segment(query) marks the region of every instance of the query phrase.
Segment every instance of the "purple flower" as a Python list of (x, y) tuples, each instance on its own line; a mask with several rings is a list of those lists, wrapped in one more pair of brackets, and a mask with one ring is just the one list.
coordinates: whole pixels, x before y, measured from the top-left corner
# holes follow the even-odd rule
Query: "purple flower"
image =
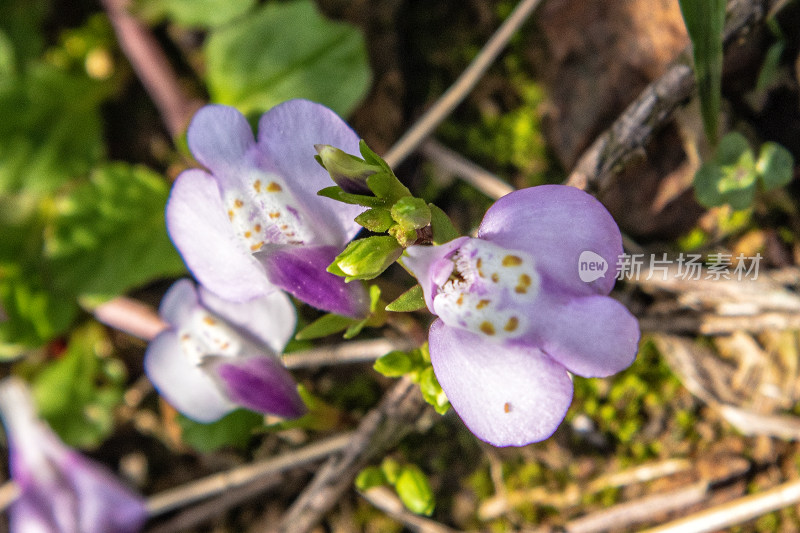
[(9, 509), (10, 531), (14, 533), (134, 533), (139, 531), (147, 518), (147, 511), (143, 499), (119, 480), (103, 466), (83, 456), (63, 443), (50, 428), (37, 418), (29, 392), (24, 383), (15, 378), (9, 378), (0, 383), (0, 408), (5, 426), (8, 444), (11, 476), (19, 491), (19, 495)]
[(357, 154), (359, 138), (334, 112), (319, 104), (303, 100), (292, 100), (276, 106), (261, 117), (256, 140), (246, 119), (235, 108), (211, 104), (199, 110), (188, 129), (187, 140), (193, 156), (211, 172), (198, 169), (186, 170), (175, 181), (166, 210), (167, 225), (170, 236), (195, 278), (209, 290), (229, 300), (242, 301), (272, 293), (277, 286), (316, 308), (352, 317), (366, 316), (369, 302), (361, 283), (345, 284), (344, 279), (325, 271), (328, 266), (360, 229), (354, 219), (364, 208), (344, 204), (316, 195), (318, 191), (333, 184), (328, 172), (317, 163), (315, 144), (331, 144)]
[(215, 421), (236, 408), (243, 407), (254, 411), (295, 418), (305, 413), (305, 407), (297, 391), (296, 383), (282, 364), (278, 355), (293, 334), (296, 321), (295, 310), (287, 296), (279, 291), (245, 302), (228, 302), (201, 287), (197, 290), (191, 281), (184, 279), (175, 283), (165, 295), (160, 306), (160, 315), (170, 325), (149, 344), (145, 357), (145, 370), (158, 391), (179, 411), (188, 417), (203, 423)]
[[(629, 366), (636, 356), (639, 334), (638, 322), (624, 306), (608, 296), (614, 284), (617, 259), (622, 252), (621, 235), (612, 217), (596, 199), (580, 190), (566, 186), (548, 185), (516, 191), (500, 199), (487, 211), (476, 238), (463, 237), (434, 247), (412, 246), (404, 263), (420, 281), (428, 308), (439, 317), (431, 326), (429, 337), (430, 358), (436, 376), (456, 412), (475, 435), (496, 446), (519, 446), (548, 438), (561, 423), (571, 402), (573, 388), (569, 372), (586, 377), (608, 376)], [(594, 263), (607, 265), (605, 275), (584, 283), (580, 278), (579, 261), (585, 251)]]

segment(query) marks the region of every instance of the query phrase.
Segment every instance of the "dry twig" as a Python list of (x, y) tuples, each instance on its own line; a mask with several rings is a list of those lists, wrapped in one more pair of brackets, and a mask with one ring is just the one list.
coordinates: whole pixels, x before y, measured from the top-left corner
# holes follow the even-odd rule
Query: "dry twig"
[(160, 46), (148, 29), (132, 16), (128, 11), (129, 6), (127, 0), (101, 0), (122, 49), (157, 108), (166, 127), (173, 139), (177, 139), (183, 132), (194, 112), (203, 103), (194, 100), (184, 93), (177, 76)]
[(217, 495), (222, 494), (229, 490), (247, 485), (261, 478), (322, 459), (345, 448), (356, 435), (352, 433), (345, 433), (303, 447), (266, 460), (241, 466), (234, 469), (209, 476), (150, 497), (147, 502), (148, 513), (152, 518), (188, 504)]
[(652, 529), (646, 530), (642, 533), (701, 533), (717, 531), (721, 529), (737, 525), (765, 514), (800, 502), (800, 481), (795, 480), (758, 494), (743, 497), (738, 499), (697, 513)]
[(457, 106), (473, 88), (502, 51), (511, 38), (538, 6), (541, 0), (521, 0), (514, 10), (487, 42), (470, 64), (453, 84), (409, 129), (391, 148), (384, 157), (389, 166), (396, 166), (412, 153)]
[(368, 413), (361, 421), (347, 448), (338, 456), (332, 457), (317, 473), (312, 481), (284, 515), (278, 525), (269, 531), (285, 533), (303, 533), (311, 531), (322, 518), (336, 503), (344, 492), (351, 488), (354, 478), (368, 463), (396, 445), (399, 440), (413, 428), (413, 424), (419, 417), (426, 405), (413, 382), (407, 378), (402, 378), (387, 392), (379, 405)]
[[(646, 146), (654, 134), (670, 120), (673, 112), (690, 98), (695, 86), (693, 73), (685, 58), (671, 66), (663, 76), (649, 85), (643, 92), (620, 116), (609, 129), (599, 136), (591, 146), (584, 152), (565, 184), (596, 193), (608, 190), (613, 184), (616, 175), (630, 160)], [(725, 47), (729, 46), (736, 38), (760, 24), (778, 0), (734, 0), (729, 3), (724, 36)]]
[(401, 523), (408, 529), (418, 533), (455, 533), (455, 530), (435, 521), (416, 515), (408, 511), (394, 493), (386, 487), (375, 487), (360, 493), (362, 497), (374, 506)]

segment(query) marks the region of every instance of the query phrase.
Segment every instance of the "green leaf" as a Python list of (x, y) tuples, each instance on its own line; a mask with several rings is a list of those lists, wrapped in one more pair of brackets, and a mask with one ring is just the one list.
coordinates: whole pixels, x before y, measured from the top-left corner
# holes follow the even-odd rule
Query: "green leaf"
[(752, 152), (748, 150), (741, 155), (740, 159), (736, 163), (729, 165), (721, 166), (722, 172), (722, 176), (717, 185), (718, 190), (723, 194), (730, 192), (744, 190), (755, 186), (756, 181), (758, 177), (756, 170)]
[(335, 314), (326, 314), (305, 327), (295, 335), (295, 339), (300, 340), (309, 340), (324, 337), (345, 330), (359, 320)]
[(718, 119), (720, 110), (723, 51), (722, 42), (725, 18), (726, 0), (679, 0), (681, 11), (693, 46), (694, 67), (706, 136), (712, 145), (716, 145), (718, 137)]
[(3, 0), (0, 4), (0, 32), (4, 33), (8, 42), (13, 48), (16, 66), (22, 67), (39, 56), (44, 44), (44, 36), (41, 27), (48, 10), (52, 5), (45, 0)]
[(385, 485), (388, 481), (383, 473), (382, 468), (375, 466), (371, 466), (361, 470), (356, 478), (355, 483), (356, 488), (360, 491), (366, 491), (372, 488)]
[(768, 50), (764, 58), (756, 83), (755, 91), (765, 91), (778, 81), (780, 69), (780, 60), (786, 47), (786, 41), (782, 39), (773, 44)]
[(757, 163), (756, 164), (756, 169), (763, 181), (765, 190), (770, 190), (787, 185), (792, 180), (794, 173), (794, 160), (792, 154), (782, 146), (773, 142), (767, 142), (762, 145)]
[(437, 245), (450, 241), (461, 236), (445, 212), (433, 204), (429, 204), (431, 212), (431, 225), (433, 232), (433, 243)]
[(66, 353), (38, 373), (33, 382), (33, 393), (40, 413), (67, 444), (82, 448), (96, 446), (113, 431), (113, 410), (122, 400), (125, 377), (124, 368), (119, 361), (106, 355), (111, 348), (103, 329), (99, 324), (93, 323), (76, 331), (70, 339)]
[(402, 294), (396, 299), (388, 305), (386, 306), (386, 310), (394, 312), (410, 312), (422, 309), (426, 307), (423, 292), (421, 286), (417, 284)]
[(374, 236), (352, 241), (336, 258), (333, 263), (337, 268), (346, 274), (346, 281), (361, 279), (366, 280), (376, 278), (401, 255), (403, 250), (393, 237), (385, 236)]
[(694, 184), (697, 199), (703, 206), (710, 207), (728, 204), (735, 210), (747, 209), (752, 203), (755, 193), (758, 174), (753, 153), (746, 138), (738, 132), (733, 132), (724, 136), (720, 141), (713, 160), (702, 165), (695, 175)]
[(725, 135), (720, 141), (714, 156), (714, 161), (722, 166), (727, 165), (737, 165), (744, 161), (743, 157), (748, 153), (752, 154), (749, 142), (743, 135), (737, 132), (732, 132)]
[(14, 75), (17, 71), (15, 52), (13, 45), (9, 37), (0, 29), (0, 77), (9, 77)]
[(91, 177), (91, 181), (78, 186), (57, 202), (55, 219), (46, 241), (46, 256), (50, 261), (56, 286), (67, 292), (98, 300), (109, 298), (158, 278), (183, 274), (185, 266), (167, 236), (164, 219), (164, 208), (169, 193), (167, 184), (160, 176), (143, 167), (114, 163), (97, 169)]
[(401, 467), (399, 463), (394, 459), (390, 457), (386, 457), (382, 462), (380, 467), (382, 472), (388, 483), (394, 485), (397, 481), (401, 472)]
[(76, 317), (79, 308), (72, 295), (62, 293), (46, 285), (40, 273), (35, 268), (27, 269), (16, 265), (0, 263), (0, 306), (4, 310), (6, 319), (0, 322), (0, 359), (11, 359), (20, 355), (28, 348), (39, 346), (56, 335), (65, 331)]
[(355, 218), (355, 221), (360, 225), (370, 231), (378, 233), (386, 232), (395, 222), (392, 217), (389, 210), (382, 208), (373, 208), (365, 211)]
[(326, 105), (341, 115), (347, 116), (368, 91), (370, 75), (363, 35), (347, 23), (330, 21), (319, 14), (312, 0), (297, 0), (290, 2), (271, 2), (237, 23), (214, 30), (206, 42), (205, 49), (208, 87), (213, 101), (234, 106), (246, 114), (256, 114), (267, 110), (277, 104), (292, 98), (306, 98)]
[(392, 351), (377, 359), (374, 364), (373, 367), (377, 372), (387, 377), (400, 377), (412, 371), (415, 366), (415, 362), (411, 357), (409, 353), (401, 351)]
[(256, 4), (256, 0), (138, 0), (133, 8), (138, 16), (152, 23), (159, 23), (163, 18), (168, 18), (183, 26), (208, 28), (222, 25), (230, 22), (248, 12)]
[(74, 296), (53, 287), (51, 278), (46, 275), (46, 266), (42, 260), (43, 235), (47, 227), (47, 214), (50, 202), (31, 195), (0, 195), (0, 305), (5, 311), (5, 320), (0, 320), (0, 359), (12, 358), (29, 348), (39, 346), (54, 336), (65, 331), (76, 315), (78, 308)]
[(88, 78), (64, 73), (45, 65), (38, 65), (21, 76), (0, 80), (0, 138), (0, 193), (11, 193), (23, 190), (31, 194), (51, 193), (71, 178), (83, 176), (104, 156), (103, 127), (98, 107), (106, 96), (106, 86)]
[(240, 449), (245, 449), (255, 431), (263, 425), (264, 417), (260, 414), (243, 409), (239, 409), (229, 414), (217, 421), (209, 424), (201, 424), (179, 414), (177, 420), (182, 430), (181, 434), (183, 441), (199, 452), (210, 453), (225, 447), (232, 447)]
[(407, 465), (402, 468), (394, 486), (397, 493), (404, 505), (411, 511), (417, 514), (429, 516), (433, 513), (435, 506), (435, 498), (427, 477), (417, 465)]
[(421, 199), (408, 196), (400, 199), (391, 207), (391, 216), (400, 225), (407, 229), (420, 229), (429, 225), (431, 221), (431, 211), (425, 201)]
[(450, 406), (449, 402), (437, 379), (431, 365), (421, 372), (419, 379), (420, 389), (426, 402), (433, 406), (437, 413), (443, 415), (449, 410)]

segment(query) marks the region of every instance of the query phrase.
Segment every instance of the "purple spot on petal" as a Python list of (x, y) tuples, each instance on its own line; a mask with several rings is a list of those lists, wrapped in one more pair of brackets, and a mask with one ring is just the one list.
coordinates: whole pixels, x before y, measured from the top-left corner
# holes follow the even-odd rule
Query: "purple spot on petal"
[(302, 415), (306, 409), (297, 391), (295, 381), (278, 360), (268, 357), (253, 357), (248, 359), (220, 360), (216, 363), (216, 371), (231, 400), (249, 409), (259, 412), (287, 417), (296, 417)]
[(337, 255), (337, 249), (333, 247), (287, 247), (271, 250), (258, 256), (264, 265), (269, 281), (304, 302), (320, 309), (349, 317), (365, 317), (369, 310), (366, 292), (360, 282), (346, 283), (343, 278), (327, 272), (327, 268)]

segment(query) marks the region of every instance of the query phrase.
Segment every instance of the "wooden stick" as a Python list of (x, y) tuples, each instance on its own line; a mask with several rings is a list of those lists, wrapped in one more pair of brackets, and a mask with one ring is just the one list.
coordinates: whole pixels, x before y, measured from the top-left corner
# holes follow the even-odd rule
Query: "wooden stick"
[(463, 100), (475, 86), (505, 47), (511, 38), (538, 6), (541, 0), (521, 0), (514, 10), (487, 42), (470, 64), (453, 84), (391, 148), (383, 158), (391, 166), (396, 166), (408, 157)]
[(646, 530), (642, 533), (700, 533), (718, 531), (753, 519), (765, 514), (800, 502), (800, 479), (779, 485), (774, 488), (761, 493), (743, 497), (711, 508), (661, 526)]

